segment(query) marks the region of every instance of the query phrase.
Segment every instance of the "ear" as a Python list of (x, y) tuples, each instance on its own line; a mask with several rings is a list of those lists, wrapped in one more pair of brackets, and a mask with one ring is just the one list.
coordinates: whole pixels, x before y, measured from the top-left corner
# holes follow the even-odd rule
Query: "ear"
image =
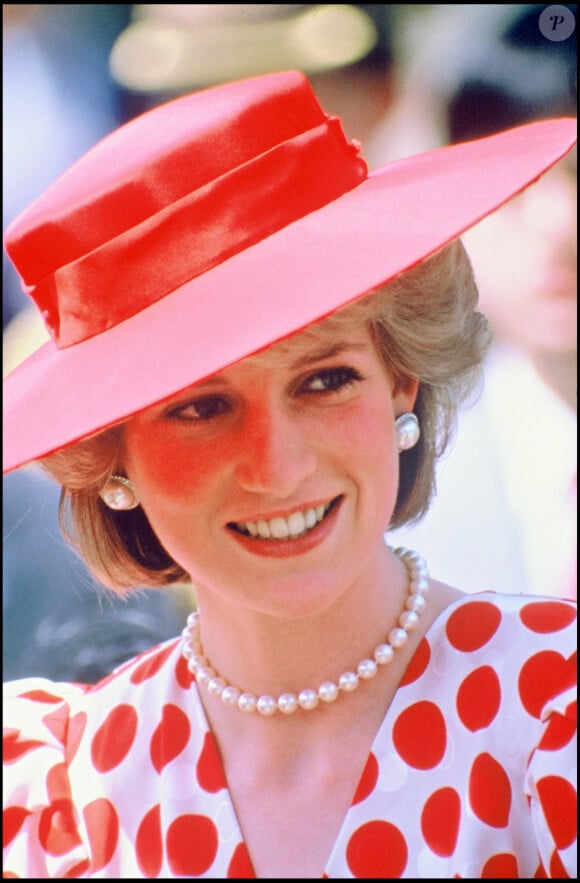
[(395, 384), (393, 392), (393, 404), (395, 415), (396, 416), (406, 412), (412, 411), (414, 406), (418, 391), (419, 383), (419, 379), (409, 377), (398, 380)]

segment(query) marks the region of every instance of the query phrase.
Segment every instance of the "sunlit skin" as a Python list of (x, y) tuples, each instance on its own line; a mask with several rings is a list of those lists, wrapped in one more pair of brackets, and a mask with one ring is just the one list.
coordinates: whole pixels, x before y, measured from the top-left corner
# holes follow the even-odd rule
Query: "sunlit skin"
[[(234, 635), (239, 648), (264, 636), (291, 641), (292, 636), (318, 632), (336, 622), (347, 639), (363, 638), (370, 651), (385, 630), (391, 610), (396, 619), (405, 590), (404, 568), (385, 547), (383, 536), (394, 508), (398, 478), (398, 456), (394, 426), (396, 415), (412, 409), (417, 385), (414, 380), (397, 389), (379, 356), (369, 332), (358, 326), (337, 338), (324, 333), (324, 322), (319, 337), (303, 342), (300, 336), (256, 359), (245, 360), (181, 394), (130, 419), (125, 428), (125, 470), (136, 487), (141, 504), (163, 545), (193, 578), (204, 623), (204, 643), (209, 656), (227, 669), (224, 635)], [(252, 539), (231, 528), (233, 523), (270, 519), (330, 503), (334, 506), (323, 521), (307, 536), (286, 540)], [(256, 671), (247, 673), (263, 683), (265, 676), (255, 651)], [(268, 665), (269, 689), (275, 676)]]

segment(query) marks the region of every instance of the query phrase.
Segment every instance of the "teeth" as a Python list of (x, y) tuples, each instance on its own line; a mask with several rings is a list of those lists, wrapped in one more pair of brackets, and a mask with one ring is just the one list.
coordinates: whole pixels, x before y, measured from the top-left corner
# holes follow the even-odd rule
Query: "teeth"
[(242, 522), (236, 523), (236, 527), (242, 532), (254, 537), (260, 537), (266, 539), (283, 539), (299, 537), (314, 527), (322, 520), (329, 509), (331, 503), (292, 513), (288, 518), (278, 517), (266, 521), (262, 520), (255, 522)]
[(270, 538), (271, 534), (270, 535), (270, 530), (269, 523), (264, 521), (258, 521), (256, 526), (258, 535), (263, 538)]
[(310, 529), (316, 525), (317, 521), (317, 517), (316, 513), (314, 509), (308, 509), (305, 514), (305, 528)]
[(289, 526), (286, 519), (280, 517), (272, 519), (269, 523), (271, 536), (277, 539), (284, 539), (288, 537), (289, 533)]
[(304, 532), (306, 528), (306, 516), (301, 512), (297, 512), (290, 515), (287, 521), (288, 531), (291, 536), (298, 536)]

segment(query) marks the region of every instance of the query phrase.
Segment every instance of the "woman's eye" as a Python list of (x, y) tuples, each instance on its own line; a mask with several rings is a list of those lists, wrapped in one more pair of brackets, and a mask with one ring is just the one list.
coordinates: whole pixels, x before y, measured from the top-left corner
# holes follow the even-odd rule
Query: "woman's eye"
[(169, 416), (173, 418), (188, 421), (203, 421), (213, 419), (229, 412), (231, 406), (228, 400), (222, 396), (209, 395), (198, 398), (171, 410)]
[(342, 366), (334, 368), (324, 369), (309, 377), (303, 385), (303, 390), (307, 393), (327, 393), (338, 392), (354, 383), (363, 379), (359, 372), (352, 368)]

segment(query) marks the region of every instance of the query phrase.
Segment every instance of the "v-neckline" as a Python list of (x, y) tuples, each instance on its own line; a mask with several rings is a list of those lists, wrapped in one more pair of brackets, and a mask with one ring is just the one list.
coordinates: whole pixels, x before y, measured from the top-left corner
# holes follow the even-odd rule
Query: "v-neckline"
[[(439, 626), (443, 618), (447, 618), (452, 610), (466, 598), (463, 594), (440, 610), (428, 627), (409, 660), (398, 683), (388, 707), (374, 735), (361, 773), (353, 792), (346, 811), (339, 826), (330, 851), (324, 863), (324, 868), (320, 876), (321, 879), (328, 878), (330, 869), (337, 859), (341, 865), (341, 857), (336, 857), (337, 850), (347, 837), (354, 807), (365, 797), (367, 777), (372, 777), (377, 745), (384, 741), (386, 728), (390, 727), (392, 718), (398, 715), (398, 705), (397, 701), (402, 686), (404, 686), (415, 663), (419, 662), (423, 644)], [(205, 731), (203, 737), (211, 739), (216, 759), (219, 765), (229, 812), (236, 825), (239, 838), (244, 847), (255, 876), (254, 864), (235, 805), (216, 737), (210, 725), (197, 684), (193, 681), (197, 694), (198, 713)]]

